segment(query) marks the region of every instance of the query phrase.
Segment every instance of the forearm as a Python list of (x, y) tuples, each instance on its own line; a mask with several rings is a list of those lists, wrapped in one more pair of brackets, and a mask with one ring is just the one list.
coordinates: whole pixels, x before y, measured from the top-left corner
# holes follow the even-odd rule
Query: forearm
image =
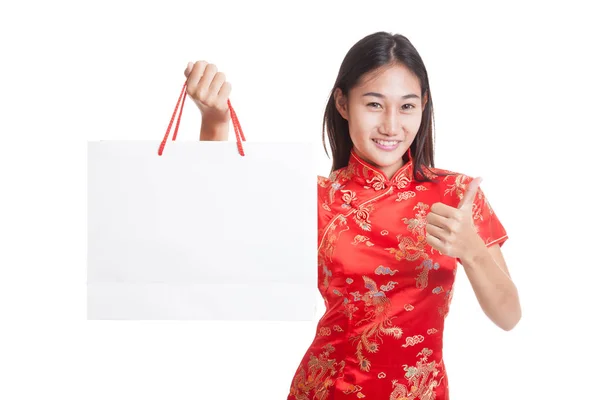
[(203, 121), (201, 125), (200, 132), (200, 141), (226, 141), (228, 138), (229, 128), (229, 124), (227, 123), (214, 124), (209, 122)]
[(481, 307), (485, 313), (496, 325), (505, 330), (510, 330), (517, 324), (521, 317), (521, 311), (518, 293), (516, 287), (508, 274), (504, 272), (496, 262), (482, 240), (471, 253), (461, 260), (462, 265), (471, 284)]

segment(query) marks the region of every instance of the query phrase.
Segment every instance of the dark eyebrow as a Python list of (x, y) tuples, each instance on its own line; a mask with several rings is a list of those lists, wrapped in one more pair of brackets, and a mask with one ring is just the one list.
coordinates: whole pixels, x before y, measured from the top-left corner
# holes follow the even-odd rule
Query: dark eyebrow
[[(364, 94), (363, 93), (363, 97), (367, 96), (371, 96), (385, 99), (386, 97), (382, 94), (374, 92), (369, 92)], [(410, 94), (402, 96), (402, 99), (406, 99), (413, 98), (419, 99), (420, 98), (418, 95), (414, 94)]]

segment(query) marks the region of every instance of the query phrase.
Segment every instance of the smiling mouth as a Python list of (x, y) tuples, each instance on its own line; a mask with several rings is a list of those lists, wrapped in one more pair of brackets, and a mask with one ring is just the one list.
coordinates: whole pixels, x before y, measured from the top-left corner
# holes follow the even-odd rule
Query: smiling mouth
[(381, 148), (388, 149), (393, 149), (397, 147), (400, 143), (400, 141), (392, 141), (386, 140), (372, 139), (376, 145)]

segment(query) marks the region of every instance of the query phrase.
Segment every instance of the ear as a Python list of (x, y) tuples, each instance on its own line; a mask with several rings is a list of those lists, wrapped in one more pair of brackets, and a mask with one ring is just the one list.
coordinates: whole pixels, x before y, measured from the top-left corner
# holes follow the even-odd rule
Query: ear
[(344, 119), (348, 120), (348, 109), (347, 98), (342, 92), (340, 88), (336, 88), (334, 92), (334, 97), (335, 105), (337, 110)]

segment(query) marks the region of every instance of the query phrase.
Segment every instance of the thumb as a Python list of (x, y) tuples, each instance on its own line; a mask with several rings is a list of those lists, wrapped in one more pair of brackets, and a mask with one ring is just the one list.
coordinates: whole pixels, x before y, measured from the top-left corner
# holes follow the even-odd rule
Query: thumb
[(458, 208), (471, 210), (477, 193), (478, 188), (482, 181), (482, 177), (477, 177), (471, 181), (463, 197), (458, 206)]

